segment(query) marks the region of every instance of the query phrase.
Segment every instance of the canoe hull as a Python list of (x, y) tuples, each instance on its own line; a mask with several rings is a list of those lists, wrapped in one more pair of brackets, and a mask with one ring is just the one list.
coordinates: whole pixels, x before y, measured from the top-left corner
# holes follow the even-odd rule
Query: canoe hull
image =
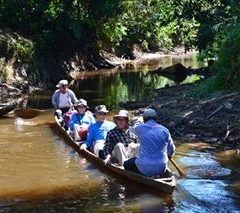
[(16, 102), (12, 103), (0, 104), (0, 116), (2, 116), (8, 113), (13, 110), (17, 107), (17, 103)]
[(176, 185), (176, 181), (174, 176), (167, 178), (152, 178), (137, 174), (133, 172), (126, 170), (123, 169), (123, 167), (120, 167), (114, 164), (105, 164), (102, 159), (98, 158), (96, 155), (91, 152), (87, 150), (80, 150), (79, 143), (75, 142), (73, 139), (58, 122), (56, 118), (56, 125), (58, 129), (64, 137), (65, 138), (67, 143), (70, 145), (82, 156), (93, 163), (101, 169), (103, 169), (107, 171), (109, 171), (117, 175), (128, 179), (133, 181), (146, 187), (148, 187), (154, 190), (164, 192), (171, 194), (173, 191)]

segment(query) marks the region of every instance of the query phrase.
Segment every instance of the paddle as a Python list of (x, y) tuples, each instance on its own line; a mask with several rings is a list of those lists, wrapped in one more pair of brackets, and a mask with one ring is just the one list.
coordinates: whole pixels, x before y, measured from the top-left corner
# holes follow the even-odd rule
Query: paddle
[(183, 169), (181, 168), (180, 167), (172, 158), (169, 158), (172, 164), (174, 165), (178, 172), (181, 177), (185, 176), (186, 175)]
[(48, 112), (52, 111), (52, 109), (46, 110), (42, 110), (34, 108), (18, 108), (20, 109), (15, 109), (14, 112), (15, 116), (18, 117), (26, 119), (30, 119), (35, 117), (41, 114), (46, 113), (50, 113)]

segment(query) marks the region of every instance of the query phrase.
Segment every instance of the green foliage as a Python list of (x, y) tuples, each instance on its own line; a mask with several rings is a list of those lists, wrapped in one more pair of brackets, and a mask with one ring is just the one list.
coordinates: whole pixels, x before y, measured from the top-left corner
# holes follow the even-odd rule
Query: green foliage
[[(233, 0), (229, 1), (217, 1), (212, 7), (211, 12), (208, 8), (202, 15), (198, 15), (199, 21), (201, 24), (199, 32), (200, 32), (198, 37), (196, 41), (196, 44), (202, 52), (200, 58), (201, 59), (209, 60), (210, 59), (217, 59), (221, 47), (226, 38), (230, 32), (236, 28), (240, 20), (240, 2), (237, 0)], [(207, 14), (208, 12), (207, 18), (203, 18), (204, 14)]]
[(103, 34), (108, 38), (110, 42), (113, 42), (117, 44), (115, 45), (119, 45), (119, 43), (123, 38), (123, 37), (127, 35), (127, 28), (120, 22), (116, 23), (115, 20), (110, 20), (109, 22), (104, 24), (103, 29)]
[(215, 65), (216, 74), (212, 77), (199, 86), (198, 90), (203, 93), (215, 91), (217, 90), (236, 89), (240, 87), (240, 26), (239, 26), (229, 34), (229, 35), (225, 40), (219, 51), (219, 58)]
[[(82, 51), (85, 56), (91, 48), (86, 47), (97, 47), (92, 51), (96, 51), (100, 48), (106, 48), (115, 51), (121, 55), (125, 53), (131, 56), (131, 52), (136, 46), (145, 51), (157, 51), (161, 49), (170, 50), (177, 46), (183, 46), (187, 49), (196, 48), (202, 52), (201, 58), (207, 60), (212, 59), (219, 60), (216, 71), (219, 72), (209, 85), (214, 88), (223, 88), (234, 87), (237, 85), (239, 77), (238, 72), (239, 61), (229, 57), (233, 55), (238, 57), (237, 33), (240, 21), (240, 0), (130, 0), (51, 0), (47, 1), (31, 0), (0, 0), (0, 19), (1, 27), (17, 32), (29, 39), (19, 39), (14, 37), (6, 41), (7, 55), (16, 57), (18, 61), (22, 61), (32, 57), (34, 53), (41, 53), (48, 51), (59, 54), (65, 51), (63, 54), (74, 54), (78, 51)], [(231, 32), (236, 29), (234, 33), (236, 38), (233, 37)], [(231, 52), (227, 45), (231, 45)]]
[[(171, 49), (175, 46), (185, 46), (189, 48), (193, 47), (195, 39), (196, 40), (199, 24), (193, 17), (183, 15), (183, 11), (185, 10), (185, 6), (189, 4), (190, 0), (180, 1), (182, 2), (171, 0), (167, 1), (161, 0), (138, 0), (128, 1), (126, 0), (122, 2), (122, 12), (116, 17), (105, 23), (105, 27), (103, 32), (104, 38), (108, 38), (111, 43), (116, 46), (132, 48), (136, 44), (144, 50), (147, 51), (163, 49)], [(123, 31), (118, 31), (120, 25)]]
[(231, 32), (222, 46), (220, 50), (219, 57), (219, 59), (216, 65), (216, 68), (218, 71), (215, 82), (215, 87), (221, 89), (235, 88), (239, 88), (240, 86), (240, 25), (238, 25), (238, 27), (232, 32)]
[[(211, 1), (209, 0), (184, 0), (180, 1), (176, 0), (122, 0), (124, 1), (116, 0), (53, 0), (47, 1), (29, 0), (2, 0), (0, 10), (0, 20), (5, 26), (30, 37), (37, 43), (37, 47), (43, 50), (49, 49), (56, 50), (64, 48), (77, 48), (98, 43), (103, 47), (110, 44), (113, 48), (124, 49), (126, 48), (131, 49), (136, 44), (144, 50), (172, 49), (175, 46), (185, 46), (191, 49), (195, 44), (201, 48), (208, 45), (213, 36), (212, 26), (217, 23), (212, 17), (217, 17), (221, 8), (220, 0)], [(199, 27), (201, 32), (209, 32), (210, 37), (205, 33), (199, 35), (198, 31)], [(231, 14), (231, 10), (225, 9), (221, 14), (227, 11)], [(196, 41), (206, 41), (204, 44)], [(210, 30), (206, 31), (207, 27)]]
[(0, 48), (5, 52), (5, 56), (3, 53), (3, 55), (6, 59), (10, 59), (14, 58), (16, 61), (21, 62), (26, 62), (32, 59), (34, 54), (34, 45), (32, 41), (23, 37), (22, 37), (15, 33), (16, 34), (10, 33), (4, 33), (0, 34)]
[(198, 94), (204, 94), (215, 91), (217, 90), (214, 85), (215, 80), (215, 76), (211, 77), (207, 79), (200, 83), (196, 89), (197, 90), (193, 93)]

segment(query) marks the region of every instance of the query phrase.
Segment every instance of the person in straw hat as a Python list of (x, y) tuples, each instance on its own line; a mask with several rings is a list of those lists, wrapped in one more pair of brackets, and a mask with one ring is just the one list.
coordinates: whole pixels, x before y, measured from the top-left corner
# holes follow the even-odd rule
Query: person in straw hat
[(130, 144), (136, 142), (137, 140), (136, 135), (130, 131), (128, 123), (129, 121), (129, 115), (128, 111), (124, 110), (120, 110), (114, 117), (114, 120), (116, 124), (116, 127), (108, 132), (107, 135), (106, 142), (103, 150), (104, 154), (104, 160), (105, 164), (110, 163), (117, 163), (121, 165), (130, 157), (131, 150), (129, 149), (131, 148)]
[(124, 168), (131, 171), (147, 176), (152, 176), (164, 174), (166, 172), (168, 159), (174, 154), (175, 148), (172, 138), (168, 129), (161, 125), (156, 122), (157, 116), (157, 112), (153, 109), (149, 108), (144, 110), (143, 119), (144, 123), (140, 123), (136, 124), (133, 128), (133, 132), (138, 136), (140, 142), (139, 153), (138, 157), (131, 158), (124, 162)]
[(68, 81), (66, 80), (60, 80), (56, 86), (58, 88), (54, 93), (52, 97), (52, 103), (55, 110), (55, 113), (58, 118), (62, 120), (63, 118), (63, 114), (67, 112), (73, 104), (76, 104), (78, 100), (77, 99), (75, 94), (72, 90), (68, 88)]
[(73, 133), (75, 142), (76, 141), (82, 141), (86, 140), (88, 128), (91, 124), (95, 123), (95, 119), (93, 116), (92, 111), (91, 113), (88, 109), (87, 101), (83, 99), (79, 99), (79, 100), (76, 105), (77, 112), (76, 112), (71, 116), (69, 124), (70, 129)]
[(87, 138), (86, 142), (81, 145), (80, 149), (89, 149), (94, 152), (93, 153), (102, 158), (103, 153), (102, 152), (105, 143), (107, 132), (114, 128), (115, 128), (116, 125), (112, 122), (107, 120), (107, 116), (109, 111), (107, 110), (105, 105), (100, 105), (95, 107), (95, 115), (96, 123), (93, 124), (89, 126)]

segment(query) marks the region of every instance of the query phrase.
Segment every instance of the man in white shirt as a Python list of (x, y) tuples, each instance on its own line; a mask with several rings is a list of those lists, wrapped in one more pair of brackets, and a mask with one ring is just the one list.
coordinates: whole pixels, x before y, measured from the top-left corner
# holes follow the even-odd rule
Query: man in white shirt
[(66, 80), (60, 80), (58, 84), (55, 86), (59, 88), (54, 93), (52, 97), (52, 103), (55, 109), (55, 113), (59, 119), (62, 119), (62, 115), (68, 111), (72, 105), (77, 103), (78, 101), (75, 94), (72, 90), (68, 88), (68, 81)]

